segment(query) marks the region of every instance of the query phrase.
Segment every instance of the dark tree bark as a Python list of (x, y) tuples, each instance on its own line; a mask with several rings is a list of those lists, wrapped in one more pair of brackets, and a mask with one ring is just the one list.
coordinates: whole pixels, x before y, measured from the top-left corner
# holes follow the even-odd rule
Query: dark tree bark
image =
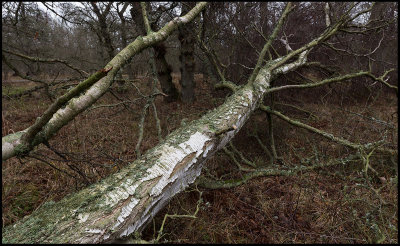
[[(180, 57), (181, 67), (181, 78), (180, 83), (182, 88), (181, 93), (181, 100), (185, 103), (192, 103), (195, 99), (195, 91), (194, 71), (195, 67), (194, 50), (194, 42), (195, 42), (193, 30), (194, 30), (194, 24), (190, 22), (187, 28), (179, 28), (179, 33), (178, 37), (181, 44), (181, 53)], [(182, 9), (182, 13), (186, 13), (195, 5), (194, 1), (189, 3), (183, 3)]]
[(167, 63), (166, 58), (166, 48), (163, 42), (158, 45), (154, 46), (157, 71), (158, 77), (163, 93), (167, 94), (169, 96), (164, 97), (165, 102), (173, 102), (178, 100), (179, 95), (178, 91), (172, 82), (172, 77), (171, 75), (172, 71), (172, 67)]
[[(161, 86), (162, 92), (169, 96), (164, 97), (165, 102), (170, 102), (177, 101), (179, 95), (178, 91), (174, 85), (172, 81), (172, 75), (171, 77), (172, 69), (168, 63), (166, 59), (166, 48), (164, 42), (159, 43), (153, 46), (155, 52), (155, 56), (157, 72), (157, 76), (159, 80)], [(139, 31), (140, 35), (145, 35), (146, 33), (143, 21), (140, 10), (140, 2), (136, 2), (132, 3), (131, 14), (132, 18), (135, 22)], [(155, 32), (159, 28), (156, 22), (151, 23), (151, 27)]]

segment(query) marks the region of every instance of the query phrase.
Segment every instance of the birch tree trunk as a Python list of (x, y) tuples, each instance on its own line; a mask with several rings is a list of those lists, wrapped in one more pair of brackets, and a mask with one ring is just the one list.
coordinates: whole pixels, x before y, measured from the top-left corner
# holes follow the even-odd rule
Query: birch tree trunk
[[(285, 56), (269, 61), (264, 66), (264, 57), (269, 46), (275, 38), (284, 19), (291, 10), (290, 4), (288, 4), (274, 31), (261, 52), (256, 66), (247, 84), (241, 87), (231, 84), (235, 89), (233, 94), (219, 107), (210, 111), (200, 118), (174, 131), (162, 142), (135, 161), (131, 163), (118, 172), (76, 193), (70, 195), (56, 203), (48, 202), (28, 216), (18, 222), (3, 229), (3, 243), (100, 243), (111, 242), (141, 231), (151, 219), (174, 195), (183, 190), (199, 176), (204, 163), (217, 151), (222, 148), (235, 136), (262, 101), (265, 94), (274, 91), (269, 88), (272, 81), (279, 75), (287, 73), (305, 64), (309, 50), (331, 37), (347, 20), (343, 18), (336, 24), (331, 24), (320, 36)], [(112, 78), (125, 61), (137, 52), (162, 40), (177, 27), (176, 23), (185, 23), (194, 18), (195, 13), (202, 11), (199, 3), (188, 15), (176, 19), (157, 32), (135, 41), (115, 57), (106, 67), (112, 69), (109, 73), (82, 96), (70, 102), (65, 109), (60, 109), (39, 136), (34, 139), (37, 144), (46, 139), (63, 125), (102, 95), (111, 83)], [(18, 140), (24, 132), (20, 132), (8, 137), (3, 137), (3, 158), (15, 155), (20, 147)], [(292, 85), (291, 87), (302, 87), (310, 85)]]
[(157, 212), (176, 194), (193, 182), (200, 173), (205, 161), (230, 141), (245, 123), (258, 104), (269, 87), (270, 82), (279, 74), (286, 73), (304, 64), (307, 58), (304, 51), (295, 62), (270, 70), (272, 65), (280, 62), (282, 58), (277, 59), (261, 69), (253, 84), (249, 84), (239, 89), (222, 105), (206, 114), (201, 118), (177, 130), (169, 135), (166, 140), (147, 152), (144, 156), (130, 164), (117, 173), (110, 176), (98, 183), (71, 195), (56, 203), (46, 203), (29, 216), (14, 224), (3, 229), (3, 243), (102, 243), (125, 237), (135, 232), (140, 232)]

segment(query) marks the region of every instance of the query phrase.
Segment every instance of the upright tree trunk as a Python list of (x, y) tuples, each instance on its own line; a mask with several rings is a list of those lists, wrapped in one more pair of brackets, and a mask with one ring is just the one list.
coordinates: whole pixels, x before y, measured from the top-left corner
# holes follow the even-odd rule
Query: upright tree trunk
[[(181, 45), (181, 53), (180, 57), (181, 67), (181, 78), (180, 83), (182, 88), (181, 93), (181, 100), (186, 103), (192, 103), (195, 99), (195, 90), (194, 71), (195, 67), (194, 48), (194, 34), (194, 23), (189, 23), (186, 28), (179, 28), (179, 33), (178, 37), (180, 41)], [(182, 9), (182, 13), (186, 13), (194, 6), (195, 2), (188, 2), (183, 4)]]
[[(163, 98), (167, 102), (172, 102), (177, 100), (179, 95), (177, 90), (172, 81), (172, 75), (171, 77), (172, 70), (171, 66), (167, 63), (166, 58), (166, 49), (164, 41), (153, 46), (155, 53), (155, 57), (157, 73), (158, 78), (161, 86), (162, 92), (169, 95)], [(144, 28), (143, 18), (140, 11), (141, 9), (139, 1), (132, 4), (131, 13), (132, 18), (138, 26), (137, 27), (140, 31), (141, 35), (146, 35), (145, 26)], [(153, 22), (151, 26), (154, 32), (158, 28), (157, 24)]]
[(167, 63), (166, 58), (166, 48), (164, 44), (165, 43), (161, 43), (155, 46), (154, 46), (157, 71), (158, 77), (163, 93), (167, 94), (169, 96), (164, 97), (165, 102), (172, 102), (177, 100), (179, 95), (178, 91), (172, 82), (172, 75), (171, 77), (172, 70), (171, 66)]

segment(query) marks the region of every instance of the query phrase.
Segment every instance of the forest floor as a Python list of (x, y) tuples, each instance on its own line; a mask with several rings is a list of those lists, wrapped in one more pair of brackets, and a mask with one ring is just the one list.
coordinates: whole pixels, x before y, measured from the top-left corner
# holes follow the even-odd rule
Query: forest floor
[[(206, 189), (193, 185), (174, 197), (171, 201), (153, 220), (142, 233), (142, 240), (154, 240), (158, 236), (165, 215), (193, 214), (198, 203), (199, 210), (195, 218), (167, 218), (158, 242), (183, 243), (398, 243), (398, 180), (397, 159), (372, 155), (368, 163), (375, 171), (368, 171), (368, 177), (364, 174), (365, 162), (358, 161), (300, 172), (285, 176), (278, 175), (251, 179), (244, 184), (230, 189)], [(122, 104), (106, 107), (97, 106), (116, 104), (123, 100), (140, 98), (134, 87), (113, 87), (113, 95), (108, 92), (90, 110), (86, 110), (58, 132), (49, 142), (50, 148), (43, 145), (38, 146), (28, 157), (20, 159), (14, 157), (2, 163), (2, 226), (8, 225), (29, 214), (48, 200), (58, 201), (68, 194), (97, 181), (136, 159), (135, 147), (138, 139), (138, 125), (145, 99), (138, 99), (125, 108)], [(278, 102), (296, 104), (302, 111), (284, 104), (276, 104), (276, 109), (302, 122), (357, 143), (378, 141), (386, 130), (387, 147), (397, 149), (398, 140), (397, 97), (389, 93), (376, 94), (358, 102), (330, 94), (326, 94), (305, 100), (307, 96), (300, 93), (294, 99), (284, 95), (276, 97)], [(265, 112), (256, 111), (233, 141), (234, 146), (248, 159), (260, 167), (276, 169), (316, 165), (343, 158), (355, 152), (278, 119), (274, 118), (274, 131), (277, 153), (283, 160), (278, 163), (270, 164), (268, 156), (257, 142), (257, 136), (267, 147), (269, 135)], [(209, 110), (223, 103), (228, 90), (216, 91), (198, 75), (196, 92), (197, 100), (189, 106), (178, 102), (164, 103), (161, 96), (156, 98), (157, 114), (161, 122), (162, 136), (166, 136), (184, 122), (195, 120)], [(28, 83), (2, 84), (2, 136), (24, 129), (33, 123), (51, 102), (44, 94), (34, 93), (18, 99), (9, 99), (6, 95), (22, 92), (33, 85)], [(224, 151), (220, 151), (205, 164), (202, 174), (224, 180), (241, 178), (243, 174)], [(149, 109), (144, 127), (144, 139), (141, 146), (142, 153), (158, 143), (155, 118)], [(148, 81), (139, 81), (142, 93), (149, 94)]]

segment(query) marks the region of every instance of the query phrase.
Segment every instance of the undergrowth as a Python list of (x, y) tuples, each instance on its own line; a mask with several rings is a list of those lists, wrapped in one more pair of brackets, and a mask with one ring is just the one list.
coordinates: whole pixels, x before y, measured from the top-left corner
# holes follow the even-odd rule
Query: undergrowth
[[(288, 176), (272, 176), (255, 178), (236, 188), (210, 190), (193, 185), (173, 198), (169, 204), (159, 213), (142, 233), (141, 238), (153, 242), (158, 237), (158, 242), (181, 243), (397, 243), (398, 227), (398, 180), (397, 159), (384, 156), (372, 156), (369, 164), (375, 171), (364, 172), (365, 164), (360, 160), (338, 165), (301, 172)], [(87, 110), (59, 131), (49, 142), (49, 146), (39, 145), (28, 158), (19, 159), (15, 157), (2, 163), (2, 225), (6, 226), (29, 214), (49, 200), (58, 201), (68, 194), (76, 191), (116, 171), (136, 158), (135, 147), (138, 136), (138, 123), (144, 100), (139, 100), (126, 106), (104, 107)], [(391, 148), (397, 148), (397, 97), (390, 95), (382, 95), (376, 98), (370, 97), (360, 104), (337, 102), (330, 102), (328, 97), (315, 98), (314, 102), (304, 101), (299, 96), (290, 102), (306, 111), (300, 111), (284, 105), (276, 105), (277, 109), (305, 123), (357, 143), (371, 142), (381, 139), (385, 133), (387, 145)], [(268, 129), (265, 113), (256, 111), (233, 141), (234, 146), (259, 167), (270, 168), (292, 168), (299, 165), (305, 166), (323, 163), (345, 157), (355, 152), (275, 118), (274, 129), (276, 148), (281, 160), (271, 165), (268, 155), (260, 147), (254, 137), (254, 133), (268, 146)], [(205, 111), (223, 103), (227, 91), (215, 91), (209, 83), (197, 87), (197, 101), (192, 105), (186, 105), (176, 102), (167, 104), (157, 97), (156, 104), (164, 137), (180, 126), (182, 120), (189, 121), (199, 118)], [(32, 124), (50, 103), (47, 97), (36, 98), (27, 96), (16, 100), (4, 99), (2, 103), (2, 136), (24, 129)], [(241, 178), (243, 174), (223, 151), (219, 151), (205, 165), (202, 175), (224, 180)], [(144, 128), (144, 138), (141, 148), (142, 153), (158, 143), (155, 118), (149, 112)], [(130, 87), (122, 89), (115, 88), (113, 94), (123, 99), (138, 97), (136, 89)], [(200, 208), (195, 218), (167, 218), (163, 226), (162, 235), (158, 234), (166, 214), (189, 215), (195, 212), (197, 203)], [(121, 102), (108, 92), (94, 106)], [(380, 124), (365, 117), (383, 120), (392, 126)], [(15, 87), (7, 90), (16, 93), (24, 88)], [(288, 103), (282, 95), (280, 103)], [(203, 194), (199, 202), (199, 190)], [(146, 84), (141, 87), (146, 93)]]

